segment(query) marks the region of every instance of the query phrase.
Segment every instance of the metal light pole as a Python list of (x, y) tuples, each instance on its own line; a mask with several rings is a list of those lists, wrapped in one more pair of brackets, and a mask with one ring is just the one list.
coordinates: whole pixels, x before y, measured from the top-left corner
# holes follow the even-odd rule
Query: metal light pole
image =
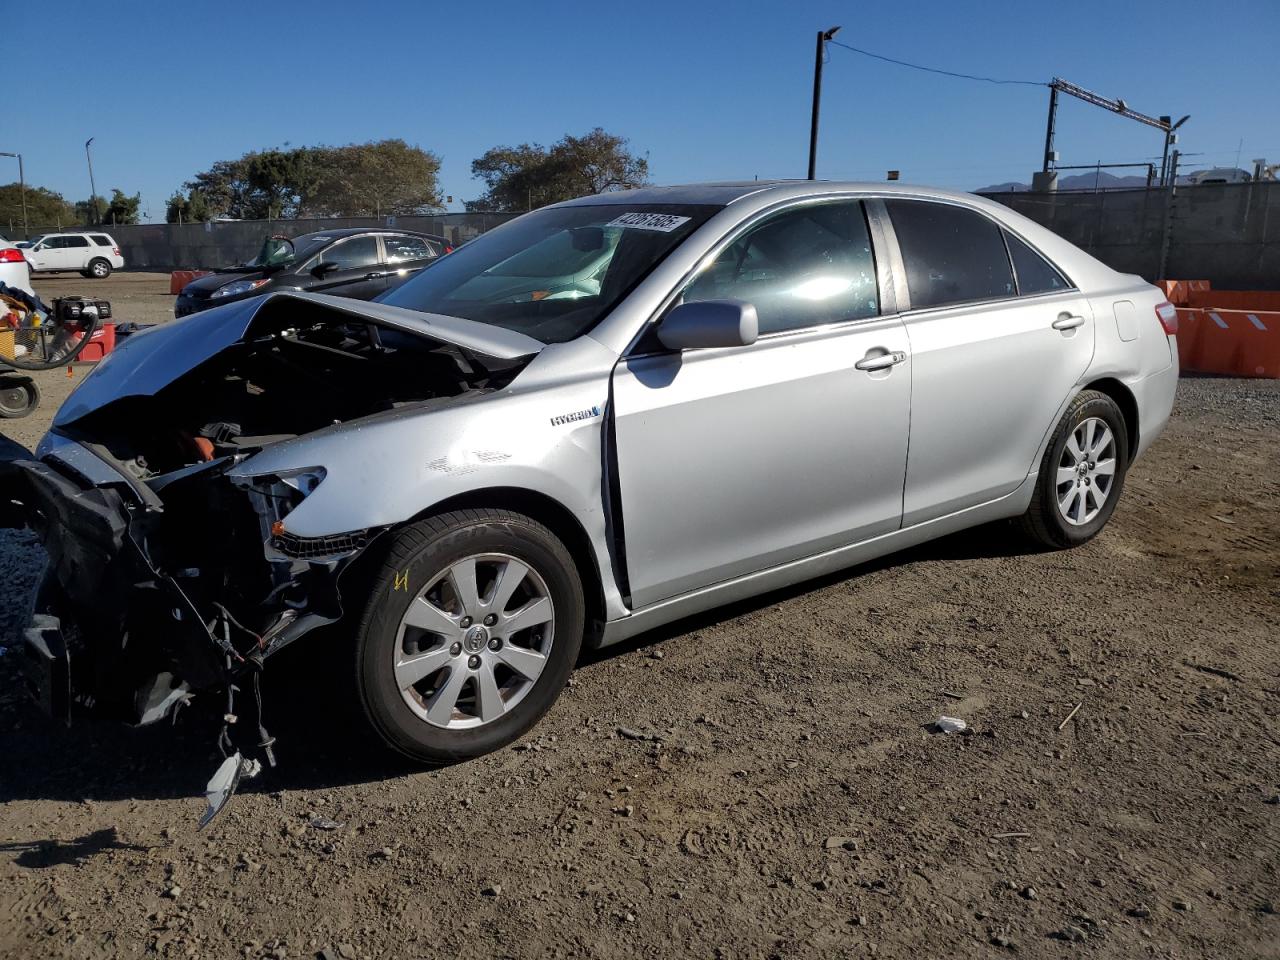
[(817, 33), (815, 57), (810, 141), (807, 179), (815, 180), (817, 143), (818, 133), (822, 74), (825, 45), (841, 28), (837, 26)]
[(86, 156), (91, 184), (91, 191), (90, 202), (93, 219), (96, 225), (98, 216), (96, 186), (94, 181), (94, 177), (90, 150), (90, 146), (95, 138), (91, 137), (85, 143)]
[(25, 179), (24, 175), (22, 155), (18, 153), (4, 152), (0, 152), (0, 156), (13, 157), (17, 159), (19, 167), (20, 183), (20, 194), (22, 211), (24, 235), (29, 233), (25, 192)]

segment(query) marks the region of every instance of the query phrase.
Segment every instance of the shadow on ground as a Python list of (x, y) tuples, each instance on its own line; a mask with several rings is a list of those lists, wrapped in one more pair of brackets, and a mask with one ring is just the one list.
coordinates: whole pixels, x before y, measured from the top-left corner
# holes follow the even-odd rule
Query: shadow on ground
[[(215, 746), (222, 708), (211, 699), (182, 711), (175, 724), (167, 721), (145, 728), (132, 728), (84, 713), (69, 728), (46, 721), (21, 693), (15, 655), (0, 657), (0, 756), (4, 756), (5, 774), (0, 777), (0, 804), (20, 800), (100, 801), (198, 796), (222, 759)], [(349, 673), (352, 656), (336, 637), (302, 641), (279, 655), (262, 675), (266, 725), (275, 739), (279, 766), (242, 787), (242, 792), (318, 789), (399, 777), (419, 770), (409, 761), (381, 749), (370, 749), (370, 732), (341, 682)], [(578, 669), (586, 670), (617, 655), (642, 648), (871, 572), (919, 562), (1014, 556), (1033, 551), (1007, 523), (979, 527), (860, 566), (713, 610), (657, 629), (625, 643), (583, 656)], [(32, 862), (69, 862), (107, 847), (102, 831), (52, 849), (41, 843), (27, 844), (23, 855)], [(252, 725), (233, 731), (247, 754), (256, 755)], [(251, 719), (247, 696), (239, 708)]]

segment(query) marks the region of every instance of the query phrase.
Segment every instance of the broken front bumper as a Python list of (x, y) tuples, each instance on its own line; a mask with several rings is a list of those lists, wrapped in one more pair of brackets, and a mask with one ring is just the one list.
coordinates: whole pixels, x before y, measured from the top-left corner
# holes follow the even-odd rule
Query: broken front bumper
[(22, 658), (29, 690), (46, 712), (67, 721), (74, 698), (89, 699), (131, 723), (156, 721), (191, 690), (226, 688), (242, 673), (259, 670), (266, 657), (316, 627), (336, 621), (342, 613), (337, 578), (368, 541), (367, 533), (330, 545), (303, 544), (304, 550), (270, 532), (278, 517), (263, 513), (274, 501), (237, 488), (222, 475), (226, 465), (206, 464), (150, 485), (125, 475), (86, 446), (53, 434), (41, 446), (41, 457), (0, 436), (0, 527), (29, 527), (40, 536), (49, 558), (45, 577), (31, 605), (31, 623), (23, 638)]

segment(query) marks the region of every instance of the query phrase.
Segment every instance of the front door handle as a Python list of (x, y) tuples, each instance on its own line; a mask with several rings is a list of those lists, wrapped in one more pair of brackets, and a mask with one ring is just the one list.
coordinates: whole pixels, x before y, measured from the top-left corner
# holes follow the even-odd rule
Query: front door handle
[(1085, 317), (1077, 315), (1072, 315), (1064, 313), (1060, 315), (1051, 325), (1055, 329), (1062, 331), (1073, 329), (1082, 326), (1085, 322)]
[(855, 368), (862, 371), (874, 371), (888, 368), (901, 363), (907, 359), (907, 353), (899, 351), (873, 356), (866, 356), (855, 363)]

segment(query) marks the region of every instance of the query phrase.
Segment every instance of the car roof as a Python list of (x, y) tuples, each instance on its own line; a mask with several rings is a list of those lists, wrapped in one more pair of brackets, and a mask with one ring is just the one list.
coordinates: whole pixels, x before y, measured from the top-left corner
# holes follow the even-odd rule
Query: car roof
[(418, 236), (438, 241), (447, 242), (444, 237), (406, 228), (378, 226), (376, 227), (356, 227), (338, 228), (331, 230), (316, 230), (289, 239), (298, 240), (306, 238), (327, 237), (338, 239), (365, 234), (386, 234)]
[(900, 194), (908, 196), (972, 200), (974, 195), (931, 187), (893, 182), (845, 181), (789, 179), (732, 181), (663, 186), (649, 186), (631, 190), (613, 191), (568, 201), (560, 205), (645, 204), (704, 204), (724, 206), (752, 195), (769, 194), (781, 199), (812, 194), (863, 192), (871, 194)]

